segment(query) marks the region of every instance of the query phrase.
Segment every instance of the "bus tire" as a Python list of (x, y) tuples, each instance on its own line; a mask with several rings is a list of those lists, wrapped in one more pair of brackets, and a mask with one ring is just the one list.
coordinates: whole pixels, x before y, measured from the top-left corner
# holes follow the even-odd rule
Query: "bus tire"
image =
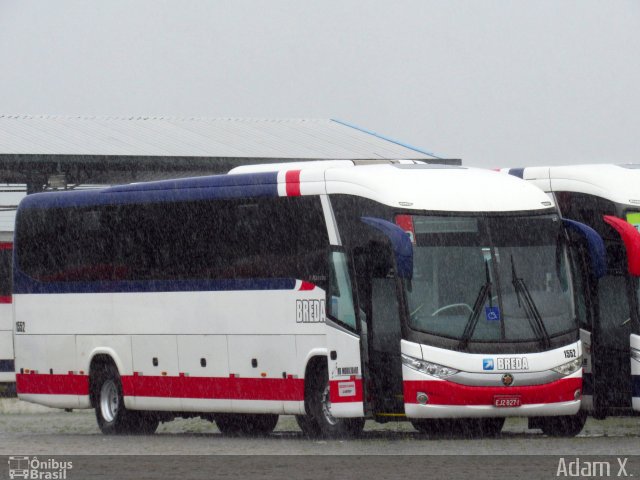
[(277, 424), (279, 417), (277, 414), (220, 414), (215, 416), (216, 425), (223, 435), (232, 436), (248, 435), (251, 436), (266, 436), (273, 432)]
[(586, 411), (580, 410), (577, 414), (565, 416), (545, 417), (541, 418), (540, 427), (542, 432), (548, 436), (555, 437), (573, 437), (579, 434), (582, 430), (586, 422), (587, 416)]
[(16, 386), (15, 382), (11, 383), (8, 383), (4, 385), (0, 385), (0, 397), (5, 398), (16, 397), (17, 395)]
[(95, 410), (98, 425), (103, 434), (111, 435), (128, 434), (153, 434), (158, 427), (159, 419), (153, 413), (127, 410), (124, 404), (120, 376), (116, 367), (112, 364), (102, 364), (95, 373), (96, 377), (92, 383), (95, 387), (93, 394), (95, 401)]
[(295, 418), (298, 425), (302, 431), (307, 437), (312, 438), (316, 438), (320, 436), (320, 429), (316, 421), (309, 415), (296, 415)]
[(362, 432), (365, 423), (365, 419), (361, 417), (355, 418), (336, 418), (332, 416), (330, 412), (329, 381), (327, 368), (326, 364), (319, 364), (310, 378), (307, 403), (309, 411), (306, 419), (297, 421), (304, 433), (311, 437), (331, 438), (348, 437), (358, 436)]

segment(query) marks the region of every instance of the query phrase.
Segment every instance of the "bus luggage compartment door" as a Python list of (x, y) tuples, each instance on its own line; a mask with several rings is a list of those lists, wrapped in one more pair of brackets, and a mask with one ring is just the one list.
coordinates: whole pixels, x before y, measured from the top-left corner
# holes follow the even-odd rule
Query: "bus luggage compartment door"
[(326, 325), (328, 381), (328, 391), (331, 408), (331, 414), (335, 417), (364, 417), (362, 372), (361, 357), (361, 339), (357, 329), (356, 318), (347, 258), (343, 251), (332, 251), (330, 261), (330, 277), (326, 311)]
[(362, 375), (360, 353), (360, 339), (358, 335), (343, 328), (327, 319), (327, 335), (329, 355), (328, 360), (329, 384), (329, 397), (331, 404), (331, 414), (335, 417), (360, 417), (364, 416)]

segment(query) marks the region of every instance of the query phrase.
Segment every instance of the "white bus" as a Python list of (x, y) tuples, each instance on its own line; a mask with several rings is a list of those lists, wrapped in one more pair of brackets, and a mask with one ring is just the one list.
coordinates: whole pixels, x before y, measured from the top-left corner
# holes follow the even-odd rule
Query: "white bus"
[(12, 284), (12, 250), (16, 209), (19, 202), (26, 194), (24, 185), (12, 184), (2, 184), (0, 188), (0, 395), (10, 396), (15, 395), (15, 379), (13, 333)]
[(582, 387), (582, 352), (567, 266), (566, 233), (552, 202), (538, 189), (510, 176), (484, 170), (401, 161), (376, 164), (341, 161), (244, 167), (225, 175), (126, 185), (102, 190), (35, 194), (24, 199), (18, 207), (14, 248), (14, 297), (17, 386), (20, 399), (59, 408), (94, 408), (103, 433), (153, 432), (160, 422), (179, 416), (199, 416), (215, 421), (223, 433), (269, 433), (281, 414), (294, 414), (308, 436), (354, 434), (362, 429), (366, 418), (383, 421), (407, 419), (421, 432), (459, 423), (487, 433), (498, 432), (507, 416), (542, 416), (549, 434), (574, 434)]
[(638, 278), (640, 272), (640, 165), (623, 165), (601, 164), (510, 169), (510, 173), (527, 180), (553, 196), (563, 217), (576, 220), (589, 225), (605, 239), (607, 258), (606, 275), (598, 281), (595, 277), (592, 262), (581, 261), (581, 273), (576, 279), (580, 286), (576, 304), (580, 314), (585, 357), (583, 401), (582, 406), (596, 418), (603, 418), (609, 415), (624, 415), (640, 409), (640, 290)]
[(12, 252), (12, 242), (6, 241), (0, 235), (0, 390), (0, 394), (13, 394), (15, 378), (14, 361), (13, 338), (12, 285), (11, 278)]

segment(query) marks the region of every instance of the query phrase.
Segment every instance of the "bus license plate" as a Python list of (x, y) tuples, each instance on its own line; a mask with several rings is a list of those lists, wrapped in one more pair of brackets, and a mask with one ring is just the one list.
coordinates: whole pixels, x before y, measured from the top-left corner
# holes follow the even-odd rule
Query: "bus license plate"
[(494, 396), (494, 407), (505, 408), (517, 407), (521, 406), (521, 404), (520, 396)]

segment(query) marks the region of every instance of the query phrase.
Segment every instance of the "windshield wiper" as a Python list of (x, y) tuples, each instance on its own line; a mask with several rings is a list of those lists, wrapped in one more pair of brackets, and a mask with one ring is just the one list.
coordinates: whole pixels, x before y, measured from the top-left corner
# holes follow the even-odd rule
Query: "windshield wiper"
[[(516, 272), (513, 260), (513, 255), (511, 255), (512, 279), (512, 283), (514, 287), (518, 302), (518, 306), (522, 306), (524, 309), (532, 329), (534, 333), (540, 340), (543, 348), (548, 348), (551, 344), (549, 335), (545, 327), (544, 322), (526, 284), (522, 278), (518, 278)], [(523, 301), (521, 303), (521, 296)]]
[(474, 303), (472, 311), (468, 319), (461, 337), (459, 348), (461, 349), (465, 349), (475, 330), (483, 307), (488, 297), (490, 304), (492, 308), (492, 284), (489, 273), (488, 263), (485, 259), (485, 269), (486, 281), (484, 285), (482, 285)]

